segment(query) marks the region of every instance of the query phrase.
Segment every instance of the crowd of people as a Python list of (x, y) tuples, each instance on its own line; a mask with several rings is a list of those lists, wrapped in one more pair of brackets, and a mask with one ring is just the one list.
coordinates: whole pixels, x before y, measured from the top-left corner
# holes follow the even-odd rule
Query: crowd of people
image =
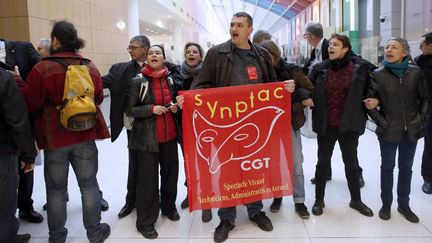
[[(0, 40), (0, 199), (0, 242), (28, 242), (30, 234), (17, 235), (19, 223), (15, 216), (18, 207), (20, 219), (39, 224), (45, 219), (32, 207), (33, 171), (37, 149), (44, 150), (44, 174), (47, 199), (46, 206), (50, 242), (65, 242), (68, 234), (66, 210), (69, 164), (74, 171), (81, 193), (84, 225), (90, 242), (102, 242), (110, 236), (110, 225), (101, 222), (101, 211), (108, 211), (108, 202), (103, 199), (97, 178), (98, 166), (98, 149), (94, 140), (110, 138), (113, 143), (125, 127), (128, 140), (128, 176), (125, 203), (118, 214), (119, 219), (128, 216), (136, 208), (136, 228), (146, 239), (156, 239), (158, 234), (155, 224), (160, 214), (173, 222), (181, 219), (176, 207), (179, 162), (177, 144), (183, 149), (181, 116), (185, 98), (177, 93), (183, 90), (212, 88), (283, 81), (285, 90), (291, 94), (292, 130), (292, 151), (295, 212), (303, 219), (309, 218), (310, 214), (305, 204), (302, 145), (300, 131), (305, 122), (304, 109), (312, 109), (312, 127), (317, 136), (318, 149), (315, 176), (312, 181), (315, 186), (315, 201), (311, 210), (313, 215), (318, 216), (324, 213), (326, 182), (332, 178), (331, 158), (337, 141), (341, 150), (350, 197), (349, 207), (370, 218), (375, 214), (361, 199), (361, 188), (365, 184), (357, 154), (359, 138), (364, 132), (368, 116), (378, 125), (376, 131), (381, 153), (381, 208), (378, 216), (385, 221), (391, 218), (394, 167), (398, 153), (397, 209), (409, 222), (418, 223), (419, 219), (409, 205), (413, 161), (418, 139), (426, 137), (422, 160), (423, 192), (432, 194), (432, 125), (430, 121), (432, 86), (432, 32), (424, 35), (420, 48), (423, 54), (411, 60), (409, 43), (403, 38), (392, 38), (384, 45), (384, 60), (381, 67), (377, 67), (353, 52), (349, 38), (341, 34), (332, 34), (328, 40), (324, 37), (321, 23), (311, 22), (306, 25), (303, 36), (313, 48), (309, 59), (303, 67), (287, 61), (270, 34), (264, 30), (257, 30), (251, 41), (253, 18), (244, 11), (232, 15), (229, 29), (230, 39), (209, 49), (206, 55), (199, 43), (189, 42), (184, 46), (184, 61), (179, 65), (167, 62), (163, 45), (151, 44), (147, 36), (139, 35), (131, 38), (127, 49), (132, 60), (114, 64), (103, 77), (92, 62), (78, 53), (85, 45), (74, 25), (67, 21), (55, 21), (49, 39), (42, 39), (36, 50), (30, 43)], [(71, 131), (62, 124), (60, 114), (64, 108), (65, 79), (72, 66), (84, 66), (93, 87), (91, 95), (96, 106), (96, 118), (90, 128), (80, 131)], [(214, 233), (214, 242), (222, 242), (228, 239), (230, 231), (235, 227), (236, 206), (218, 209), (220, 222)], [(263, 231), (273, 231), (273, 224), (264, 211), (262, 200), (246, 204), (249, 219)], [(110, 132), (98, 106), (103, 102), (103, 88), (109, 89), (111, 95), (110, 118)], [(282, 204), (282, 198), (274, 198), (269, 211), (278, 212)], [(212, 211), (202, 210), (202, 222), (212, 221)], [(181, 202), (181, 208), (187, 208), (190, 204), (187, 197)], [(254, 76), (247, 73), (251, 68), (256, 71)]]

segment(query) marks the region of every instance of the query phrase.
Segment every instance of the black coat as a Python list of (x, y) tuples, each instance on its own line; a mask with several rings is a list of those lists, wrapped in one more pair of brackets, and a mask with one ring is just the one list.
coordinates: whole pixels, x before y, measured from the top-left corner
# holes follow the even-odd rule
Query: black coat
[(27, 163), (33, 163), (36, 156), (35, 142), (32, 136), (27, 116), (27, 108), (15, 80), (11, 74), (0, 68), (0, 155), (13, 154), (20, 152), (20, 159)]
[(13, 69), (15, 65), (18, 66), (19, 71), (22, 78), (24, 81), (33, 67), (33, 66), (40, 61), (41, 57), (31, 43), (28, 42), (16, 41), (13, 42), (0, 39), (5, 42), (6, 54), (6, 63), (9, 67)]
[[(152, 107), (155, 102), (155, 98), (153, 88), (152, 78), (140, 74), (133, 78), (130, 83), (127, 93), (127, 107), (126, 114), (129, 116), (134, 118), (131, 135), (129, 139), (129, 149), (139, 150), (146, 152), (159, 152), (159, 148), (156, 133), (156, 116), (152, 111)], [(175, 85), (180, 81), (173, 80), (179, 75), (169, 72), (167, 78), (168, 87), (172, 98), (172, 102), (176, 103), (176, 98), (177, 94)], [(148, 90), (142, 102), (140, 99), (141, 83), (146, 83), (148, 86)], [(175, 119), (174, 120), (176, 127), (178, 137), (180, 137), (180, 132), (178, 123), (176, 118), (177, 114), (173, 114)]]
[(428, 88), (428, 92), (430, 99), (432, 96), (432, 55), (421, 55), (415, 58), (415, 62), (422, 70), (424, 74)]
[(388, 68), (382, 67), (375, 70), (372, 74), (371, 84), (368, 95), (370, 97), (374, 97), (379, 99), (379, 110), (375, 109), (368, 112), (377, 125), (376, 134), (381, 139), (389, 142), (398, 143), (406, 132), (410, 140), (415, 141), (424, 136), (424, 131), (428, 118), (430, 102), (425, 79), (422, 71), (416, 66), (410, 64), (407, 70), (400, 79), (389, 70)]
[(124, 124), (123, 115), (126, 111), (126, 91), (128, 87), (129, 83), (132, 78), (138, 74), (141, 68), (139, 64), (133, 60), (129, 61), (115, 64), (110, 68), (108, 75), (102, 76), (103, 87), (109, 89), (111, 94), (110, 116), (111, 130), (111, 140), (114, 141), (118, 138), (123, 128)]
[[(321, 48), (321, 51), (322, 61), (329, 59), (328, 46), (329, 48), (329, 42), (328, 40), (324, 38)], [(308, 74), (310, 70), (309, 70), (311, 65), (314, 61), (316, 59), (315, 54), (315, 49), (317, 48), (313, 48), (311, 55), (309, 59), (305, 65), (304, 64), (303, 70), (305, 74)]]
[[(356, 56), (352, 56), (350, 61), (354, 62), (354, 67), (351, 85), (349, 89), (343, 109), (341, 122), (339, 128), (339, 132), (354, 132), (360, 135), (364, 133), (367, 116), (366, 110), (363, 101), (366, 96), (370, 82), (370, 72), (375, 66), (369, 62)], [(328, 71), (330, 64), (330, 60), (326, 60), (314, 66), (313, 67), (309, 76), (315, 87), (315, 90), (313, 96), (314, 107), (312, 111), (312, 127), (314, 132), (321, 135), (325, 135), (328, 125), (328, 111), (325, 87), (328, 76)]]

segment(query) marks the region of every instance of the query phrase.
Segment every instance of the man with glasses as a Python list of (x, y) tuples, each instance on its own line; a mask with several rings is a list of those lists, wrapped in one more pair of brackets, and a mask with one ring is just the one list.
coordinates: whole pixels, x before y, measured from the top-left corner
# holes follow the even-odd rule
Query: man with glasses
[(304, 69), (305, 74), (308, 74), (313, 65), (328, 59), (329, 57), (328, 50), (329, 44), (328, 40), (323, 37), (323, 28), (321, 24), (316, 22), (309, 22), (306, 24), (305, 33), (302, 35), (313, 48), (311, 55), (309, 59), (305, 65), (303, 71)]
[[(139, 35), (131, 38), (129, 45), (127, 48), (132, 60), (115, 64), (111, 67), (108, 74), (102, 77), (103, 87), (109, 89), (111, 94), (110, 116), (111, 130), (111, 139), (113, 143), (116, 140), (122, 131), (123, 127), (127, 127), (127, 136), (130, 137), (130, 126), (129, 119), (125, 116), (126, 102), (126, 91), (130, 80), (139, 73), (146, 59), (148, 50), (150, 46), (150, 40), (145, 36)], [(117, 217), (122, 218), (130, 214), (135, 207), (137, 175), (137, 162), (134, 151), (129, 149), (129, 162), (127, 188), (126, 203), (120, 211)]]
[[(427, 194), (432, 194), (432, 141), (431, 143), (432, 135), (432, 119), (429, 119), (426, 129), (424, 141), (424, 148), (422, 160), (422, 165), (421, 174), (424, 180), (424, 183), (422, 187), (423, 192)], [(432, 32), (428, 32), (422, 36), (422, 41), (420, 45), (420, 49), (423, 53), (415, 58), (415, 63), (422, 69), (426, 79), (428, 86), (429, 96), (432, 96)]]

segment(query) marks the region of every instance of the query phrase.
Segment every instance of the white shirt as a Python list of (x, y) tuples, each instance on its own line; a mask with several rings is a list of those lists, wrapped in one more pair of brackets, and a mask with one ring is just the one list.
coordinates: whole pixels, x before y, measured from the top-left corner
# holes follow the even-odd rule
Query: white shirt
[(4, 63), (6, 63), (6, 55), (5, 42), (0, 40), (0, 61)]
[(322, 62), (322, 46), (324, 38), (322, 38), (315, 48), (315, 58), (316, 56), (315, 60), (319, 62)]

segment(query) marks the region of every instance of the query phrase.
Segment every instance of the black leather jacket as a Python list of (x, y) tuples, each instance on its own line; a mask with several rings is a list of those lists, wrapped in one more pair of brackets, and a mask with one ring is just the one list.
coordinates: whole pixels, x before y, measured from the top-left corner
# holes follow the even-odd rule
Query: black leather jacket
[(426, 81), (420, 68), (410, 64), (407, 70), (400, 79), (392, 73), (389, 69), (382, 67), (375, 70), (372, 74), (371, 84), (368, 96), (378, 98), (379, 100), (379, 109), (369, 110), (370, 117), (377, 123), (376, 135), (381, 139), (389, 142), (398, 143), (404, 134), (407, 133), (410, 140), (415, 141), (424, 136), (424, 128), (428, 119), (429, 99)]
[[(151, 107), (155, 102), (155, 99), (152, 87), (152, 79), (141, 74), (139, 74), (131, 80), (127, 94), (127, 104), (126, 115), (134, 118), (131, 134), (128, 145), (129, 149), (133, 149), (148, 152), (159, 152), (158, 142), (156, 136), (156, 117), (153, 113)], [(170, 92), (172, 98), (172, 102), (176, 103), (175, 99), (177, 95), (175, 84), (180, 82), (178, 81), (174, 81), (173, 73), (169, 71), (167, 79)], [(145, 83), (149, 86), (147, 92), (142, 101), (141, 100), (140, 92), (141, 88), (141, 83)], [(178, 136), (179, 138), (180, 132), (177, 119), (174, 119)], [(174, 114), (174, 118), (176, 118), (177, 114)]]

